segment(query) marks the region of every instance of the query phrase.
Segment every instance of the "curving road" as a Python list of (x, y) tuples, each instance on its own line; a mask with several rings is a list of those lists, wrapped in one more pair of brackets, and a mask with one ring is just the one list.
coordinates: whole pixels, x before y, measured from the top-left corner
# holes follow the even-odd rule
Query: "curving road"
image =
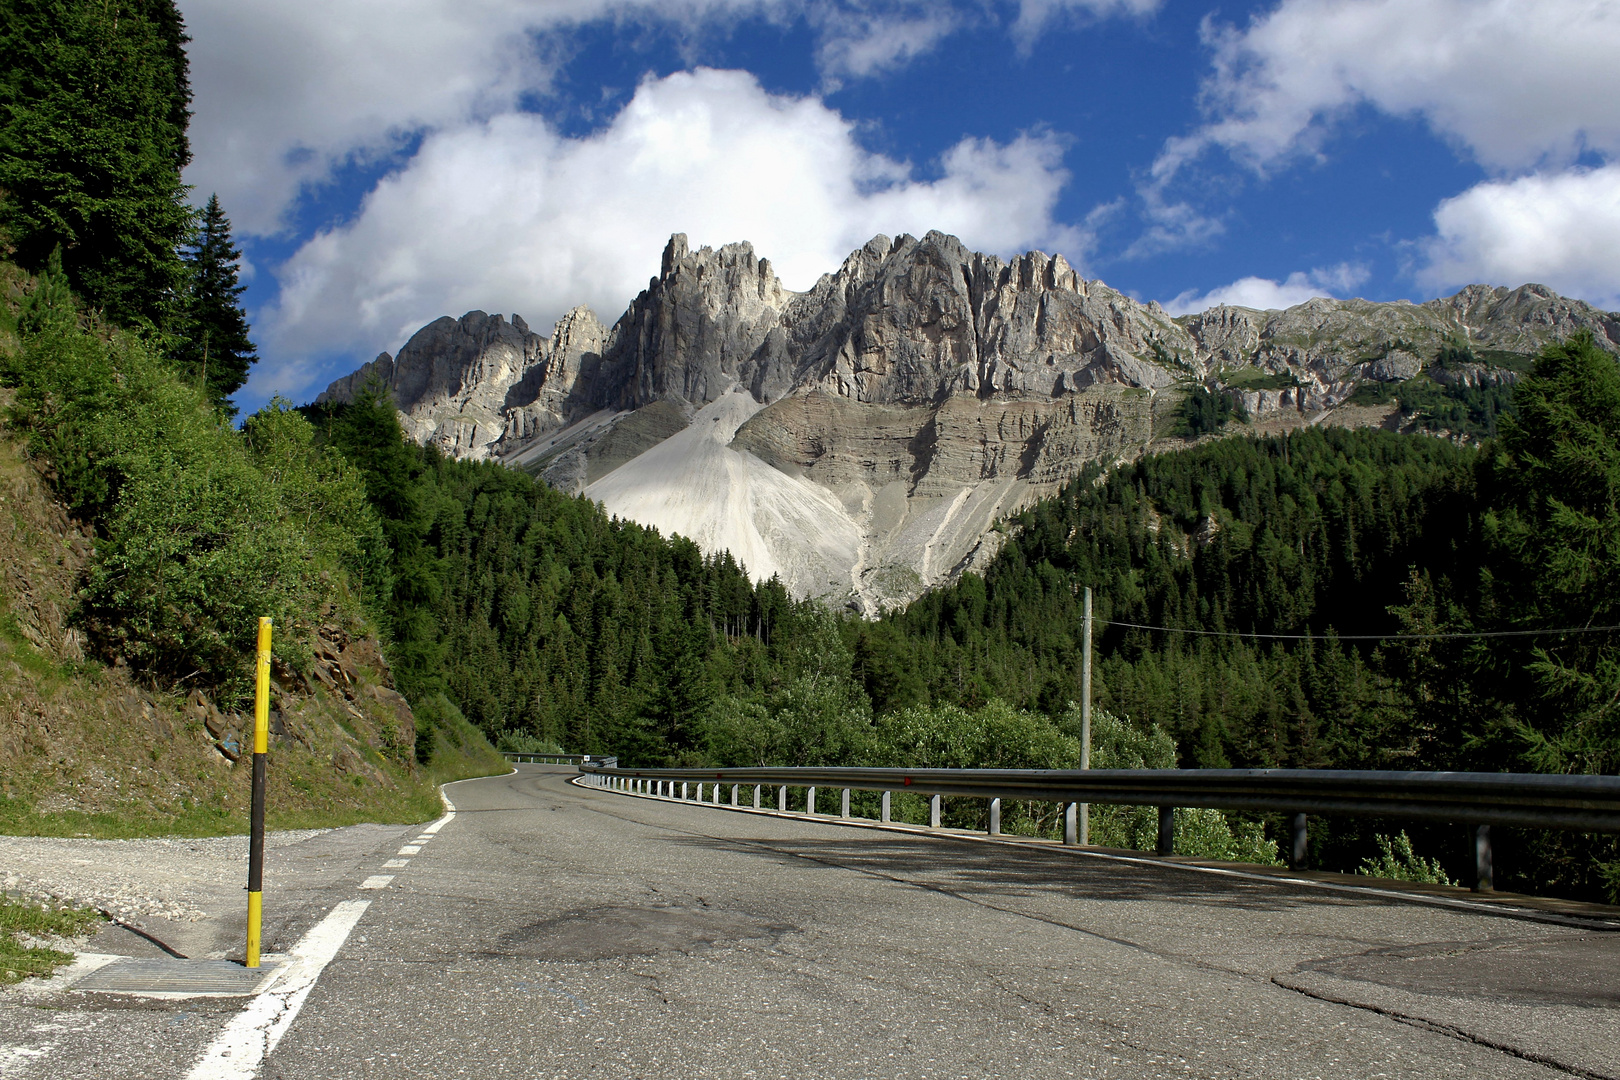
[[(266, 878), (273, 936), (288, 942), (354, 896), (371, 901), (258, 1074), (288, 1080), (361, 1077), (1279, 1077), (1620, 1077), (1620, 934), (1272, 882), (1225, 878), (1176, 866), (1115, 862), (1065, 850), (890, 832), (637, 798), (570, 785), (571, 770), (523, 765), (516, 774), (453, 786), (457, 814), (417, 854), (396, 854), (417, 830), (327, 833), (289, 851)], [(49, 1054), (9, 1061), (15, 1076), (180, 1076), (242, 1007), (240, 999), (155, 1001), (79, 993)], [(17, 1021), (14, 1006), (0, 1012), (0, 1040)], [(387, 886), (359, 891), (362, 880), (391, 873)]]

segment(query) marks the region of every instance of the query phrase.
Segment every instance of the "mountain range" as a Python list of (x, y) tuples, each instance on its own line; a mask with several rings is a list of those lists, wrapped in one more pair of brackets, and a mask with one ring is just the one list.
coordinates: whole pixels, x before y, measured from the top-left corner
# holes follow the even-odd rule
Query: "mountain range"
[(876, 236), (806, 292), (789, 291), (747, 242), (692, 251), (684, 234), (670, 238), (657, 275), (610, 328), (583, 305), (567, 312), (544, 338), (520, 319), (476, 311), (423, 326), (400, 350), (332, 383), (317, 401), (346, 402), (372, 381), (390, 392), (408, 436), (461, 458), (493, 458), (600, 502), (613, 514), (690, 537), (707, 551), (729, 550), (758, 579), (779, 575), (791, 592), (876, 614), (986, 561), (1000, 545), (997, 521), (1070, 479), (1088, 461), (1121, 462), (1172, 442), (1183, 402), (1197, 385), (1224, 396), (1260, 431), (1317, 423), (1397, 425), (1396, 406), (1361, 406), (1358, 385), (1419, 382), (1474, 387), (1510, 382), (1544, 343), (1582, 329), (1620, 353), (1620, 317), (1532, 284), (1511, 290), (1478, 285), (1427, 303), (1316, 299), (1280, 312), (1225, 306), (1178, 318), (1078, 274), (1063, 258), (1032, 251), (1009, 261), (969, 250), (954, 237), (931, 231), (925, 238)]

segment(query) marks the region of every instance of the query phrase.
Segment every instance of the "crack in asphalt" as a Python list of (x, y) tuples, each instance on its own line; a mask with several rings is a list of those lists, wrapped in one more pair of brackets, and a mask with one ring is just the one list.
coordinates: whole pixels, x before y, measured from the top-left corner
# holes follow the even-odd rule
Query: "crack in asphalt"
[(1443, 1022), (1431, 1020), (1368, 1003), (1340, 997), (1282, 981), (1286, 976), (1278, 975), (1270, 979), (1274, 985), (1309, 998), (1372, 1013), (1403, 1024), (1497, 1051), (1528, 1062), (1545, 1066), (1587, 1080), (1620, 1080), (1615, 1074), (1594, 1071), (1559, 1060), (1550, 1056), (1512, 1046)]

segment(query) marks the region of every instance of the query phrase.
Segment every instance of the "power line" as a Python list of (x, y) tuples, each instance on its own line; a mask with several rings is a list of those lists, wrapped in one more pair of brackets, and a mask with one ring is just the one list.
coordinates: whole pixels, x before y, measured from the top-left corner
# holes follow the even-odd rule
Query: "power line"
[[(1489, 638), (1531, 636), (1545, 636), (1620, 631), (1620, 626), (1598, 626), (1556, 629), (1414, 634), (1389, 634), (1333, 635), (1338, 641), (1367, 641)], [(1285, 634), (1202, 630), (1159, 626), (1098, 619), (1103, 624), (1139, 629), (1202, 636), (1282, 640), (1316, 640), (1326, 638), (1328, 634)]]

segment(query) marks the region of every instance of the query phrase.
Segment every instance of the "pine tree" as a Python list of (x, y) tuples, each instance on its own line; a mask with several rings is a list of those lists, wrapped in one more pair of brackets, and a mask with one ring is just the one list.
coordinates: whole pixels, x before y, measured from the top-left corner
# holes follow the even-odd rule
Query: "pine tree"
[(183, 332), (174, 352), (188, 378), (205, 387), (211, 399), (220, 405), (246, 382), (251, 365), (257, 361), (256, 349), (249, 337), (249, 324), (239, 298), (246, 288), (238, 283), (240, 251), (233, 243), (230, 224), (219, 203), (217, 195), (212, 195), (205, 207), (199, 227), (183, 257), (188, 271)]

